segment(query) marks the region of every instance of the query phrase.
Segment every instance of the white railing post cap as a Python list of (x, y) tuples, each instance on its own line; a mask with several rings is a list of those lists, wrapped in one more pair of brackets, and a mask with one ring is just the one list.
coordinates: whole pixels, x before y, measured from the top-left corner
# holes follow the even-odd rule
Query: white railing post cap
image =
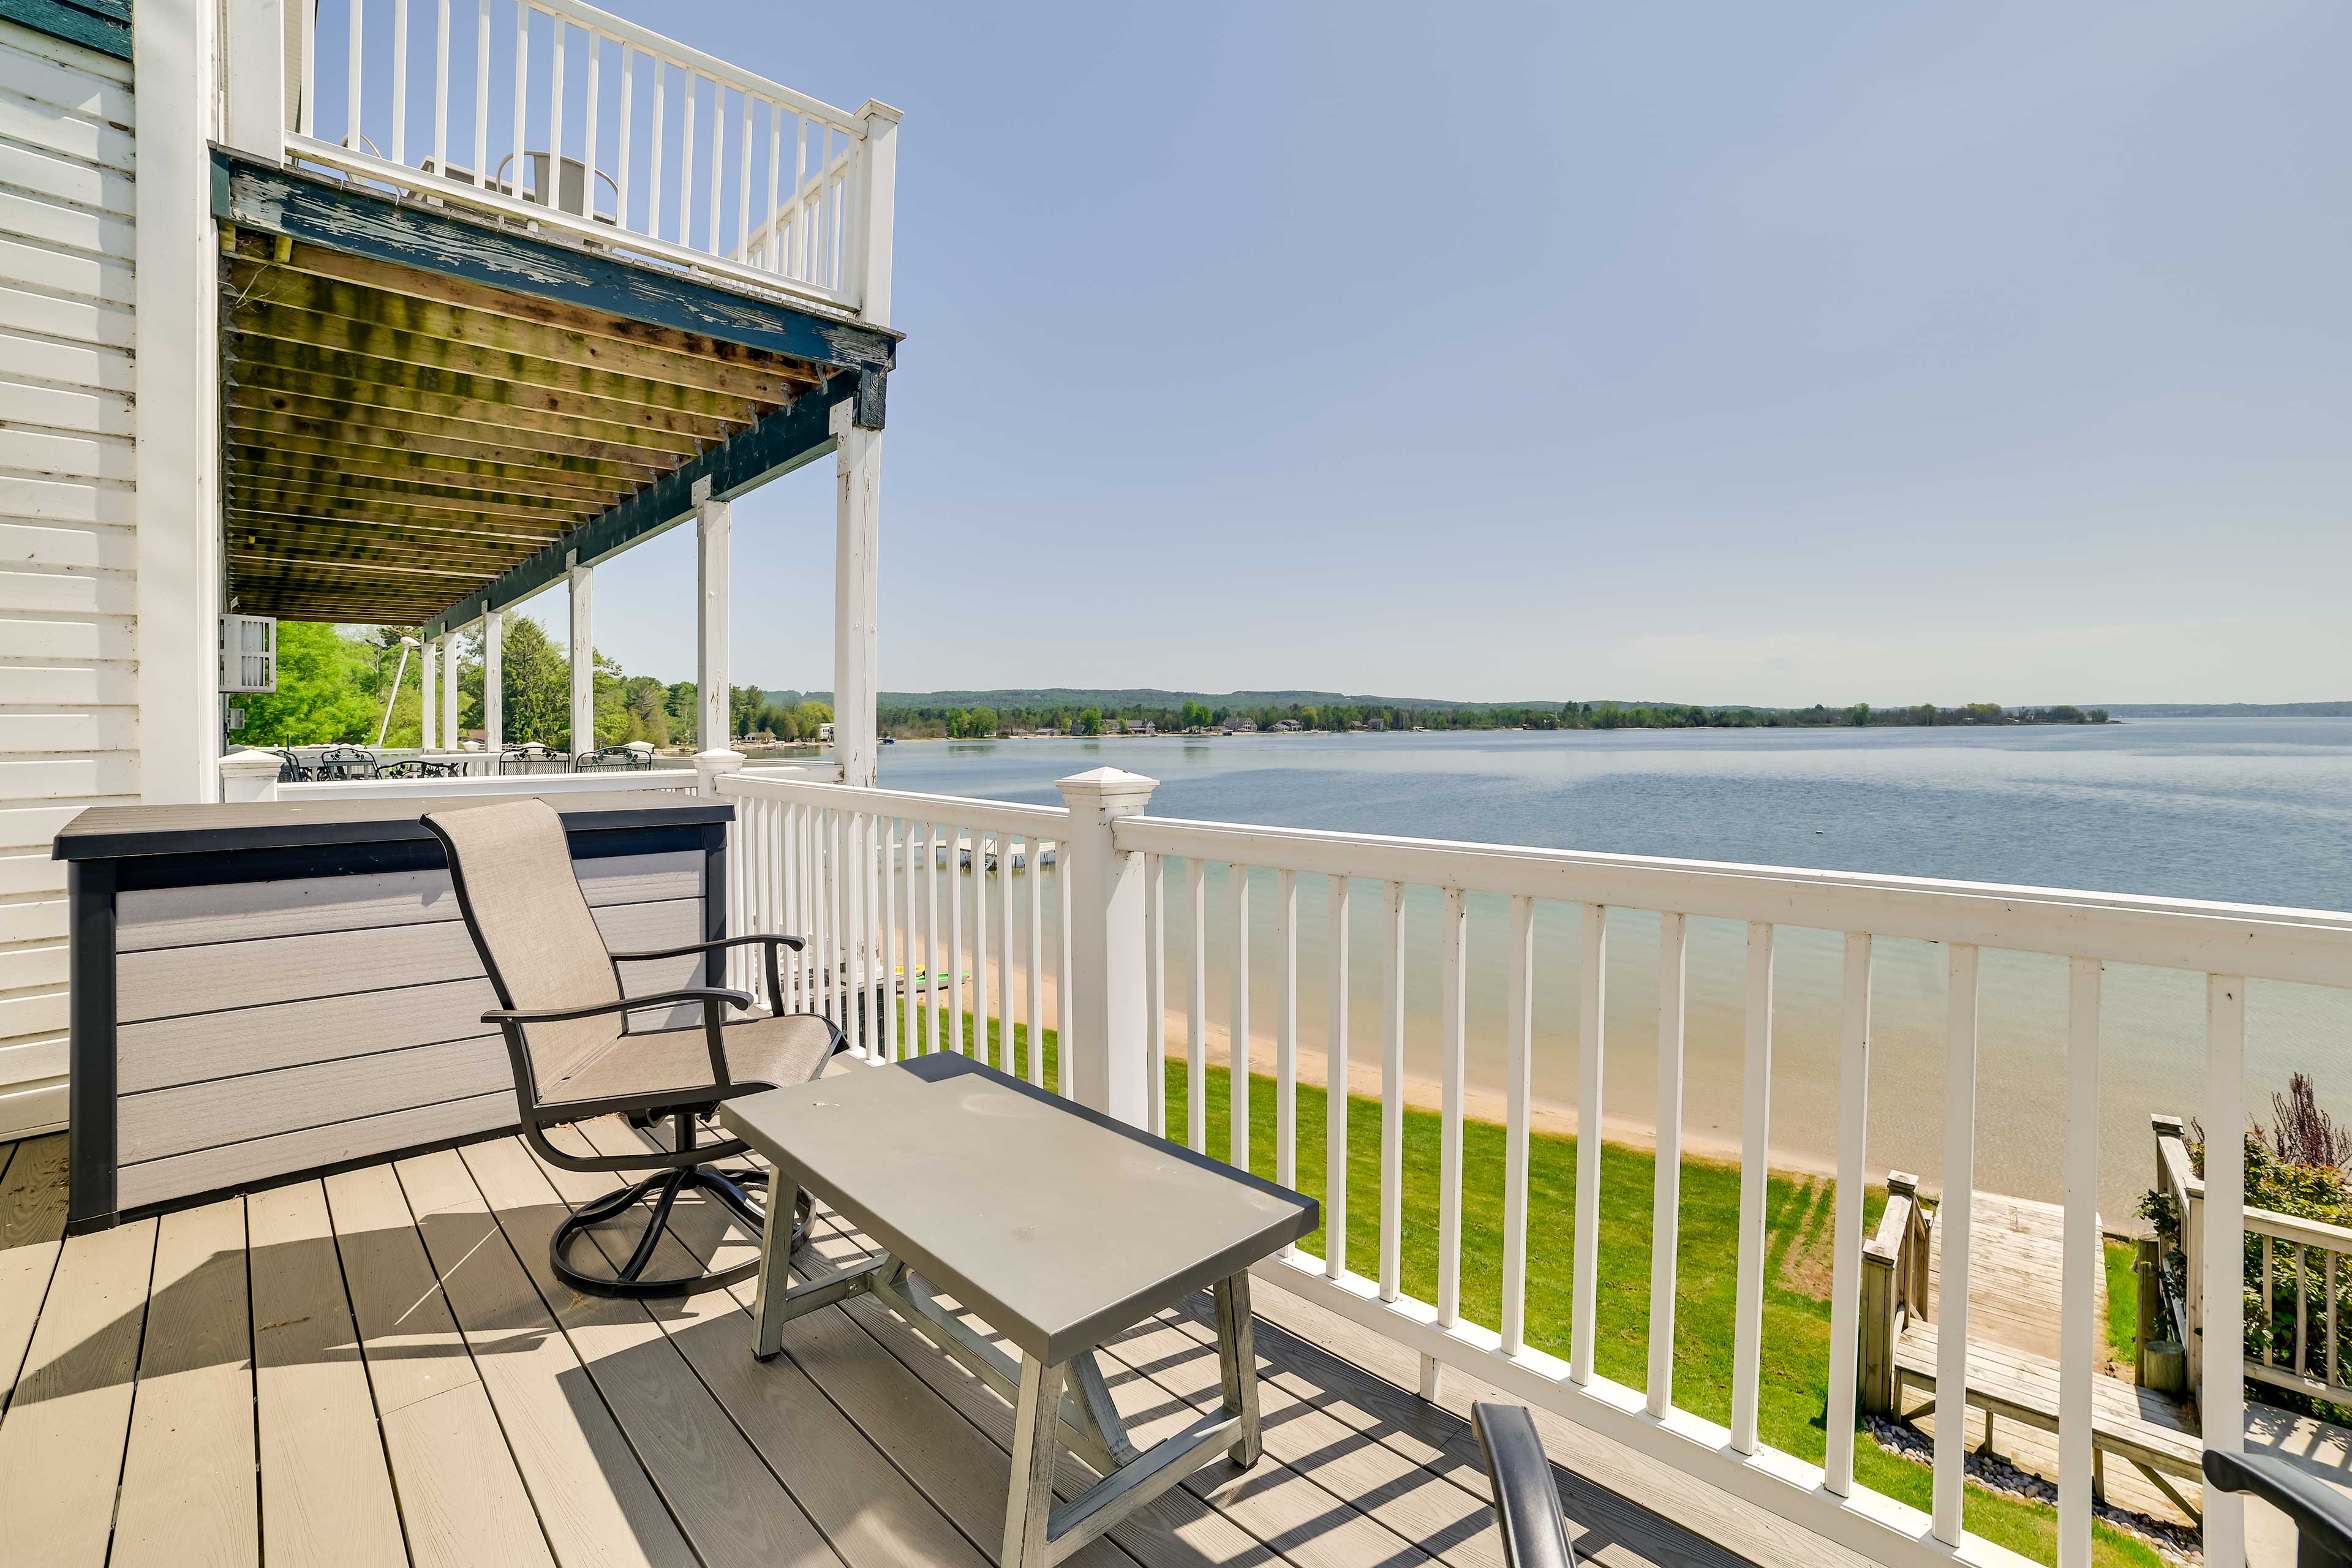
[(878, 120), (889, 124), (898, 124), (903, 118), (903, 110), (869, 98), (851, 117), (861, 121)]
[(223, 755), (218, 762), (219, 773), (226, 780), (276, 779), (284, 763), (284, 758), (273, 752), (247, 748)]
[(1056, 781), (1056, 788), (1071, 809), (1090, 808), (1115, 813), (1139, 812), (1160, 783), (1157, 779), (1104, 766)]
[(698, 779), (698, 792), (704, 795), (716, 795), (718, 779), (743, 768), (746, 760), (741, 753), (723, 747), (695, 753), (692, 762)]

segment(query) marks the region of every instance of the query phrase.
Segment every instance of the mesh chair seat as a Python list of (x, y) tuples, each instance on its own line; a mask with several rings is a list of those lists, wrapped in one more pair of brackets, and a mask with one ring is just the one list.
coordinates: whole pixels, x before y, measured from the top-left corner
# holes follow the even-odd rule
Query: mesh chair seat
[[(598, 1100), (666, 1092), (675, 1095), (681, 1085), (709, 1084), (711, 1066), (700, 1022), (684, 1027), (631, 1033), (621, 1037), (556, 1083), (541, 1087), (549, 1100)], [(730, 1022), (723, 1028), (722, 1044), (736, 1093), (752, 1086), (779, 1087), (805, 1082), (818, 1076), (839, 1038), (832, 1025), (822, 1016), (785, 1015)]]

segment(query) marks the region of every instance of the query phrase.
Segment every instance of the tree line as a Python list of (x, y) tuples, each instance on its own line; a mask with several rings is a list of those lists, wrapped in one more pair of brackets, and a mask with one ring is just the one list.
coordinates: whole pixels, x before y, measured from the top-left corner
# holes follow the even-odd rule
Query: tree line
[[(567, 752), (643, 741), (657, 747), (693, 744), (698, 725), (697, 683), (626, 675), (616, 661), (596, 653), (593, 684), (595, 734), (575, 745), (571, 732), (569, 655), (535, 619), (512, 615), (506, 620), (501, 653), (502, 737), (509, 743), (533, 742)], [(345, 627), (284, 621), (278, 626), (278, 690), (230, 699), (246, 715), (236, 740), (250, 745), (373, 744), (401, 663), (400, 638), (415, 633), (405, 627)], [(730, 731), (738, 740), (814, 741), (833, 716), (822, 700), (777, 701), (757, 686), (730, 688)], [(383, 742), (388, 749), (422, 745), (422, 662), (411, 649)], [(478, 634), (459, 637), (459, 729), (477, 732), (484, 729), (481, 639)]]
[(1187, 700), (1180, 706), (971, 706), (893, 704), (880, 709), (882, 731), (901, 739), (981, 739), (1010, 734), (1097, 735), (1121, 732), (1148, 724), (1159, 731), (1213, 731), (1235, 718), (1252, 721), (1261, 731), (1288, 721), (1303, 731), (1332, 732), (1412, 731), (1568, 730), (1965, 726), (2110, 722), (2108, 711), (2065, 705), (2010, 709), (1988, 702), (1948, 708), (1931, 704), (1875, 708), (1868, 704), (1798, 709), (1597, 702), (1496, 707), (1389, 706), (1352, 704), (1233, 707)]

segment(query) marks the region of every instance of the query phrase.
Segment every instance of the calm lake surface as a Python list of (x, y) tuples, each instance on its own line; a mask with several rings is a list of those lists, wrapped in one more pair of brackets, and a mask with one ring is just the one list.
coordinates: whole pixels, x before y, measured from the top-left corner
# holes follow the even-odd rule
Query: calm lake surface
[[(2166, 720), (2094, 727), (1442, 734), (902, 743), (883, 750), (880, 782), (889, 788), (1059, 805), (1054, 779), (1107, 763), (1160, 779), (1150, 810), (1160, 816), (2336, 909), (2352, 908), (2352, 720)], [(2026, 1196), (2058, 1196), (2066, 966), (2061, 959), (1987, 952), (1982, 968), (1978, 1184)], [(2122, 1227), (2152, 1174), (2151, 1110), (2194, 1113), (2202, 1068), (2202, 978), (2116, 965), (2108, 969), (2104, 1007), (2102, 1203), (2106, 1223)], [(1883, 940), (1874, 946), (1871, 1167), (1913, 1169), (1935, 1184), (1941, 1142), (1945, 961), (1936, 945)], [(1842, 939), (1784, 928), (1777, 942), (1773, 1142), (1776, 1158), (1810, 1164), (1832, 1159)], [(1695, 1143), (1737, 1142), (1740, 1102), (1743, 928), (1730, 921), (1691, 921), (1684, 1126)], [(2248, 1099), (2259, 1108), (2296, 1068), (2313, 1072), (2331, 1110), (2352, 1114), (2352, 994), (2254, 982), (2249, 992)], [(1612, 1122), (1654, 1123), (1656, 917), (1612, 915), (1605, 1100)], [(1573, 908), (1538, 906), (1537, 1099), (1560, 1110), (1575, 1103), (1579, 916)], [(1471, 900), (1470, 1078), (1474, 1089), (1500, 1086), (1505, 901)], [(1408, 908), (1408, 1070), (1433, 1079), (1439, 1041), (1434, 891), (1417, 890)], [(1379, 1057), (1378, 886), (1358, 882), (1351, 899), (1350, 1050), (1360, 1070)], [(1320, 878), (1300, 877), (1300, 1042), (1318, 1054), (1327, 1041), (1327, 890)], [(1269, 1071), (1276, 979), (1271, 872), (1253, 881), (1252, 1032), (1258, 1070)], [(1228, 1012), (1231, 890), (1212, 867), (1208, 950), (1211, 1041), (1222, 1054)], [(1182, 870), (1170, 868), (1168, 989), (1177, 1009), (1190, 992)], [(1171, 1020), (1170, 1051), (1182, 1050), (1182, 1021)]]

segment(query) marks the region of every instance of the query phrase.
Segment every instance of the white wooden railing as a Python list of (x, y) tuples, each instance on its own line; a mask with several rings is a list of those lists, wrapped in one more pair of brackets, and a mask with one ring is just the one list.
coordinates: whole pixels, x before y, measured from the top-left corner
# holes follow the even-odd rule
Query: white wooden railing
[[(2244, 1376), (2312, 1397), (2339, 1403), (2352, 1400), (2352, 1372), (2341, 1353), (2339, 1296), (2352, 1286), (2352, 1228), (2247, 1205), (2242, 1220), (2260, 1255), (2260, 1351), (2242, 1356)], [(2209, 1329), (2203, 1316), (2203, 1262), (2200, 1247), (2207, 1217), (2206, 1182), (2195, 1175), (2179, 1117), (2157, 1117), (2158, 1190), (2171, 1199), (2179, 1216), (2179, 1237), (2164, 1250), (2179, 1249), (2182, 1290), (2176, 1296), (2168, 1285), (2165, 1296), (2186, 1352), (2191, 1387), (2201, 1387), (2202, 1351)], [(2281, 1297), (2292, 1297), (2292, 1335), (2274, 1330)], [(2233, 1268), (2228, 1278), (2242, 1281), (2242, 1273)]]
[[(1328, 984), (1325, 1082), (1347, 1083), (1352, 902), (1377, 900), (1381, 1019), (1378, 1256), (1359, 1266), (1347, 1248), (1348, 1094), (1327, 1095), (1324, 1256), (1297, 1251), (1261, 1266), (1262, 1277), (1388, 1336), (1423, 1357), (1425, 1381), (1448, 1365), (1570, 1417), (1882, 1562), (2018, 1561), (1961, 1528), (1965, 1424), (1937, 1424), (1931, 1511), (1922, 1512), (1856, 1484), (1853, 1468), (1874, 942), (1892, 937), (1945, 945), (1948, 986), (1942, 1179), (1947, 1194), (1973, 1185), (1979, 954), (1988, 947), (2068, 959), (2067, 1049), (2053, 1068), (2065, 1107), (2060, 1563), (2090, 1562), (2095, 1289), (2103, 1263), (2096, 1223), (2100, 1009), (2107, 962), (2204, 973), (2208, 1125), (2240, 1126), (2247, 980), (2352, 987), (2352, 916), (2090, 893), (1160, 819), (1140, 814), (1150, 780), (1119, 797), (1108, 772), (1063, 784), (1067, 807), (1040, 807), (727, 774), (715, 786), (741, 807), (731, 893), (740, 924), (810, 937), (792, 980), (796, 999), (841, 1017), (867, 1061), (984, 1039), (988, 1024), (1025, 1045), (1013, 1069), (1042, 1079), (1033, 1029), (1056, 1032), (1060, 1091), (1206, 1149), (1209, 1031), (1219, 1009), (1230, 1040), (1250, 1041), (1250, 926), (1270, 916), (1275, 936), (1274, 1174), (1297, 1182), (1300, 987)], [(1775, 934), (1784, 925), (1844, 933), (1832, 1316), (1825, 1463), (1815, 1466), (1759, 1439)], [(1722, 1426), (1676, 1405), (1675, 1344), (1686, 930), (1694, 918), (1747, 926), (1743, 1160), (1730, 1424)], [(1605, 966), (1612, 910), (1658, 919), (1658, 1107), (1646, 1377), (1638, 1391), (1595, 1370)], [(1533, 931), (1545, 904), (1580, 927), (1577, 1201), (1568, 1360), (1528, 1343), (1531, 1061), (1537, 1028)], [(1500, 1308), (1493, 1323), (1474, 1321), (1462, 1304), (1467, 958), (1472, 901), (1506, 911), (1507, 1043)], [(1434, 1300), (1409, 1295), (1402, 1269), (1407, 902), (1438, 909), (1442, 1152)], [(2243, 1152), (2218, 1147), (2205, 1181), (2227, 1220), (2200, 1227), (2207, 1277), (2237, 1278)], [(1968, 1382), (1966, 1293), (1949, 1292), (1939, 1326), (1938, 1388), (1946, 1408), (1962, 1408)], [(1967, 1277), (1971, 1205), (1947, 1201), (1935, 1231), (1944, 1279)], [(1300, 973), (1301, 887), (1320, 882), (1328, 936), (1323, 975)], [(2242, 1390), (2234, 1384), (2206, 1392), (2208, 1443), (2231, 1449), (2242, 1444)], [(2221, 1495), (2207, 1499), (2208, 1562), (2236, 1568), (2242, 1514)], [(1181, 1016), (1189, 1104), (1161, 1104), (1170, 1012)], [(1226, 1160), (1250, 1161), (1249, 1075), (1234, 1072)], [(2205, 1305), (2204, 1331), (2227, 1343), (2242, 1337), (2242, 1297), (2230, 1289)], [(1189, 995), (1166, 994), (1171, 932), (1190, 938)], [(1225, 952), (1227, 994), (1209, 996), (1203, 952)], [(1043, 875), (1034, 857), (1042, 845), (1062, 851)]]
[[(822, 301), (887, 325), (897, 110), (874, 103), (846, 111), (577, 0), (229, 0), (227, 141), (383, 188), (489, 215), (639, 258)], [(272, 58), (273, 27), (281, 28), (299, 64), (290, 102), (282, 58)]]

